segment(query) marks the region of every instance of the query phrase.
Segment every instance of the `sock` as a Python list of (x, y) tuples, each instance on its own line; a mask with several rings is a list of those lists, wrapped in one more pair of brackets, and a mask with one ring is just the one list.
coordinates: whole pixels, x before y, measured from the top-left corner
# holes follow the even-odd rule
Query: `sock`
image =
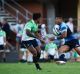
[(62, 61), (67, 61), (65, 58), (65, 54), (61, 54), (59, 57), (59, 60)]
[(37, 57), (38, 61), (39, 61), (41, 53), (37, 53)]
[(33, 62), (35, 63), (39, 62), (38, 61), (37, 57), (34, 57), (33, 55)]
[(59, 56), (59, 60), (62, 61), (63, 61), (64, 57), (65, 57), (64, 53), (62, 53), (58, 51)]
[(60, 58), (64, 58), (65, 56), (66, 55), (62, 54), (58, 57)]
[(41, 70), (41, 69), (38, 63), (38, 58), (37, 57), (33, 57), (33, 62), (34, 62), (37, 69)]
[(40, 66), (37, 62), (35, 65), (37, 69), (42, 70), (40, 67)]

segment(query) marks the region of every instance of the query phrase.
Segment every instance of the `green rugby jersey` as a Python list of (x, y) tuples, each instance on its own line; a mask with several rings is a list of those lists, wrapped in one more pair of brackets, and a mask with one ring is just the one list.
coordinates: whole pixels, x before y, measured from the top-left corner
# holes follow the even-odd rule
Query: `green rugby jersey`
[(35, 23), (34, 20), (31, 20), (25, 24), (23, 31), (22, 37), (22, 41), (30, 40), (35, 39), (34, 37), (30, 37), (26, 34), (26, 30), (30, 30), (32, 33), (36, 33), (34, 32), (38, 31), (38, 24)]

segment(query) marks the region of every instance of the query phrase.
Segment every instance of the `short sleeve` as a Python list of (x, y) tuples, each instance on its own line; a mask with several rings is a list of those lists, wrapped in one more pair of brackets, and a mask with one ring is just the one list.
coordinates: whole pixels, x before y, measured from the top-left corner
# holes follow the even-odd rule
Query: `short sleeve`
[(62, 24), (60, 29), (61, 33), (66, 32), (67, 32), (67, 25), (64, 23)]
[(27, 23), (24, 28), (31, 31), (32, 27), (32, 24), (31, 23)]

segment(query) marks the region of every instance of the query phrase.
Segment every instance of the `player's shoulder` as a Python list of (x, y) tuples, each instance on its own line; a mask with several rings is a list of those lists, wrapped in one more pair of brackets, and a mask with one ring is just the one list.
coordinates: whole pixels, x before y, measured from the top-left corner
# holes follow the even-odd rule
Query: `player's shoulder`
[(34, 26), (33, 24), (33, 20), (29, 20), (25, 25), (25, 27), (29, 27)]
[(28, 23), (27, 21), (25, 25), (31, 24), (31, 20), (29, 20)]
[(64, 22), (62, 22), (61, 25), (61, 27), (67, 27), (66, 23)]
[(64, 22), (63, 21), (61, 25), (63, 26), (66, 26), (66, 23)]

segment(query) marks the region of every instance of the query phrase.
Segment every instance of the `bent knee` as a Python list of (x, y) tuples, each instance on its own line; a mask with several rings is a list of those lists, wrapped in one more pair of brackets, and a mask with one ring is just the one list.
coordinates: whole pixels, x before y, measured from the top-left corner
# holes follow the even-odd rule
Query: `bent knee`
[(69, 48), (66, 44), (65, 46), (61, 46), (59, 49), (59, 52), (63, 53), (69, 50)]

